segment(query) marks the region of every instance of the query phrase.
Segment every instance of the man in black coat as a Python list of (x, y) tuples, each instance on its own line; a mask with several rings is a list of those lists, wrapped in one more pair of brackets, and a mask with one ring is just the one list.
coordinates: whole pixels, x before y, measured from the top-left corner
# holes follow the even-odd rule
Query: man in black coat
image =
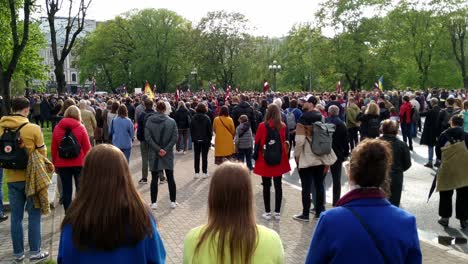
[(433, 164), (434, 148), (437, 142), (437, 138), (440, 136), (440, 132), (438, 124), (440, 109), (438, 105), (438, 99), (433, 97), (430, 101), (431, 108), (426, 112), (420, 113), (420, 116), (425, 117), (424, 128), (421, 136), (420, 145), (428, 145), (428, 162), (424, 166), (429, 168), (433, 168)]
[(408, 148), (404, 142), (397, 138), (398, 130), (398, 122), (391, 120), (385, 120), (382, 125), (382, 131), (383, 135), (380, 139), (384, 140), (390, 143), (392, 147), (393, 157), (393, 162), (390, 174), (391, 178), (391, 183), (390, 187), (391, 195), (389, 201), (394, 205), (398, 207), (400, 203), (403, 184), (403, 172), (407, 170), (411, 167), (411, 156)]
[(335, 163), (329, 167), (332, 175), (333, 183), (333, 206), (335, 206), (341, 195), (341, 179), (342, 165), (344, 160), (348, 157), (349, 153), (349, 149), (347, 129), (346, 124), (339, 118), (340, 110), (337, 105), (331, 105), (328, 110), (329, 116), (326, 121), (328, 123), (335, 124), (335, 131), (333, 135), (332, 148), (336, 155), (337, 159)]
[(239, 117), (242, 115), (247, 115), (248, 118), (251, 123), (252, 132), (255, 134), (257, 126), (256, 125), (256, 121), (254, 109), (252, 107), (248, 102), (248, 98), (246, 95), (242, 94), (240, 97), (240, 103), (236, 106), (234, 108), (231, 116), (234, 122), (236, 129), (239, 124)]

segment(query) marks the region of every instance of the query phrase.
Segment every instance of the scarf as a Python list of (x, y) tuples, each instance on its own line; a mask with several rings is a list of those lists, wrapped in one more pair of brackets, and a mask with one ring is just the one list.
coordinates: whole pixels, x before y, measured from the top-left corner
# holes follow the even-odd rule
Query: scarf
[(379, 188), (358, 188), (350, 191), (340, 199), (337, 202), (336, 206), (342, 206), (352, 201), (360, 199), (376, 198), (380, 198), (383, 199), (387, 198), (385, 193)]

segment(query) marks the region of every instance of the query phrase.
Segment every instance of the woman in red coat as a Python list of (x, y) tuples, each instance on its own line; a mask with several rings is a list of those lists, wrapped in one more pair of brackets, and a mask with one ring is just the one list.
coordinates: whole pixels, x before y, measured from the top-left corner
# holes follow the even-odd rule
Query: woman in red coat
[[(84, 163), (84, 159), (87, 153), (90, 151), (91, 147), (88, 135), (86, 129), (82, 123), (81, 125), (81, 117), (80, 110), (75, 106), (70, 106), (65, 112), (64, 117), (56, 126), (53, 132), (52, 142), (51, 147), (52, 161), (60, 177), (62, 184), (62, 203), (66, 211), (71, 203), (73, 188), (72, 184), (74, 177), (76, 190), (78, 190), (79, 177)], [(81, 149), (77, 157), (65, 159), (59, 155), (59, 148), (67, 130), (71, 131)]]
[[(280, 213), (282, 198), (282, 175), (290, 171), (291, 170), (288, 157), (288, 150), (289, 146), (286, 137), (286, 125), (281, 120), (281, 113), (279, 107), (275, 104), (270, 104), (268, 107), (265, 122), (261, 123), (258, 128), (254, 144), (259, 145), (257, 158), (255, 164), (254, 173), (262, 177), (263, 192), (263, 196), (265, 208), (265, 213), (261, 215), (265, 220), (270, 220), (272, 216), (270, 205), (270, 190), (272, 182), (274, 182), (275, 194), (275, 211), (273, 215), (276, 220), (280, 220)], [(268, 165), (265, 160), (263, 154), (263, 150), (267, 136), (267, 129), (265, 124), (274, 129), (279, 130), (280, 134), (282, 150), (281, 155), (281, 162), (277, 165)]]

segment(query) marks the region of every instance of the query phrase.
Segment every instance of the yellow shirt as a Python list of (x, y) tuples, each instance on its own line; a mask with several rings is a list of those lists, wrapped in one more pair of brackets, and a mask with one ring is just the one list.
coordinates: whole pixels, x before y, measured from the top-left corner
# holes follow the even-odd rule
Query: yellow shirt
[(234, 141), (235, 129), (234, 124), (232, 118), (223, 116), (219, 116), (214, 119), (213, 126), (213, 131), (215, 134), (215, 157), (221, 157), (230, 156), (234, 154), (235, 150)]
[[(284, 263), (284, 251), (281, 240), (278, 234), (273, 230), (257, 224), (258, 234), (258, 244), (253, 254), (252, 260), (251, 264), (280, 264)], [(196, 257), (194, 255), (196, 246), (204, 226), (200, 226), (193, 229), (186, 236), (184, 244), (184, 253), (183, 264), (217, 264), (217, 255), (213, 248), (210, 245), (210, 238), (202, 246)], [(226, 256), (225, 259), (225, 264), (231, 263), (229, 255), (229, 246), (226, 246), (225, 251)]]
[[(41, 128), (37, 125), (28, 122), (30, 121), (25, 117), (17, 115), (11, 116), (5, 116), (0, 119), (0, 136), (3, 135), (4, 128), (8, 128), (15, 129), (25, 123), (30, 123), (23, 127), (20, 131), (20, 137), (29, 154), (30, 153), (37, 148), (44, 156), (47, 155), (47, 152), (42, 133)], [(6, 183), (13, 182), (25, 181), (25, 176), (26, 170), (15, 170), (5, 169), (4, 171), (6, 178)]]

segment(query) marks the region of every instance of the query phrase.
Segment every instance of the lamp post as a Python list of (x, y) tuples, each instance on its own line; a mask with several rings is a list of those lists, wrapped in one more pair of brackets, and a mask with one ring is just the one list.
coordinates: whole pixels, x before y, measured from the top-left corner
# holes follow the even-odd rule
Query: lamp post
[(277, 72), (281, 71), (282, 70), (282, 66), (278, 64), (276, 60), (274, 60), (272, 64), (268, 66), (269, 70), (273, 71), (273, 83), (274, 83), (273, 87), (273, 91), (276, 92), (277, 90), (276, 80), (276, 76)]
[(196, 68), (195, 68), (191, 71), (191, 75), (194, 76), (195, 82), (195, 91), (199, 90), (198, 89), (197, 76), (198, 73)]

